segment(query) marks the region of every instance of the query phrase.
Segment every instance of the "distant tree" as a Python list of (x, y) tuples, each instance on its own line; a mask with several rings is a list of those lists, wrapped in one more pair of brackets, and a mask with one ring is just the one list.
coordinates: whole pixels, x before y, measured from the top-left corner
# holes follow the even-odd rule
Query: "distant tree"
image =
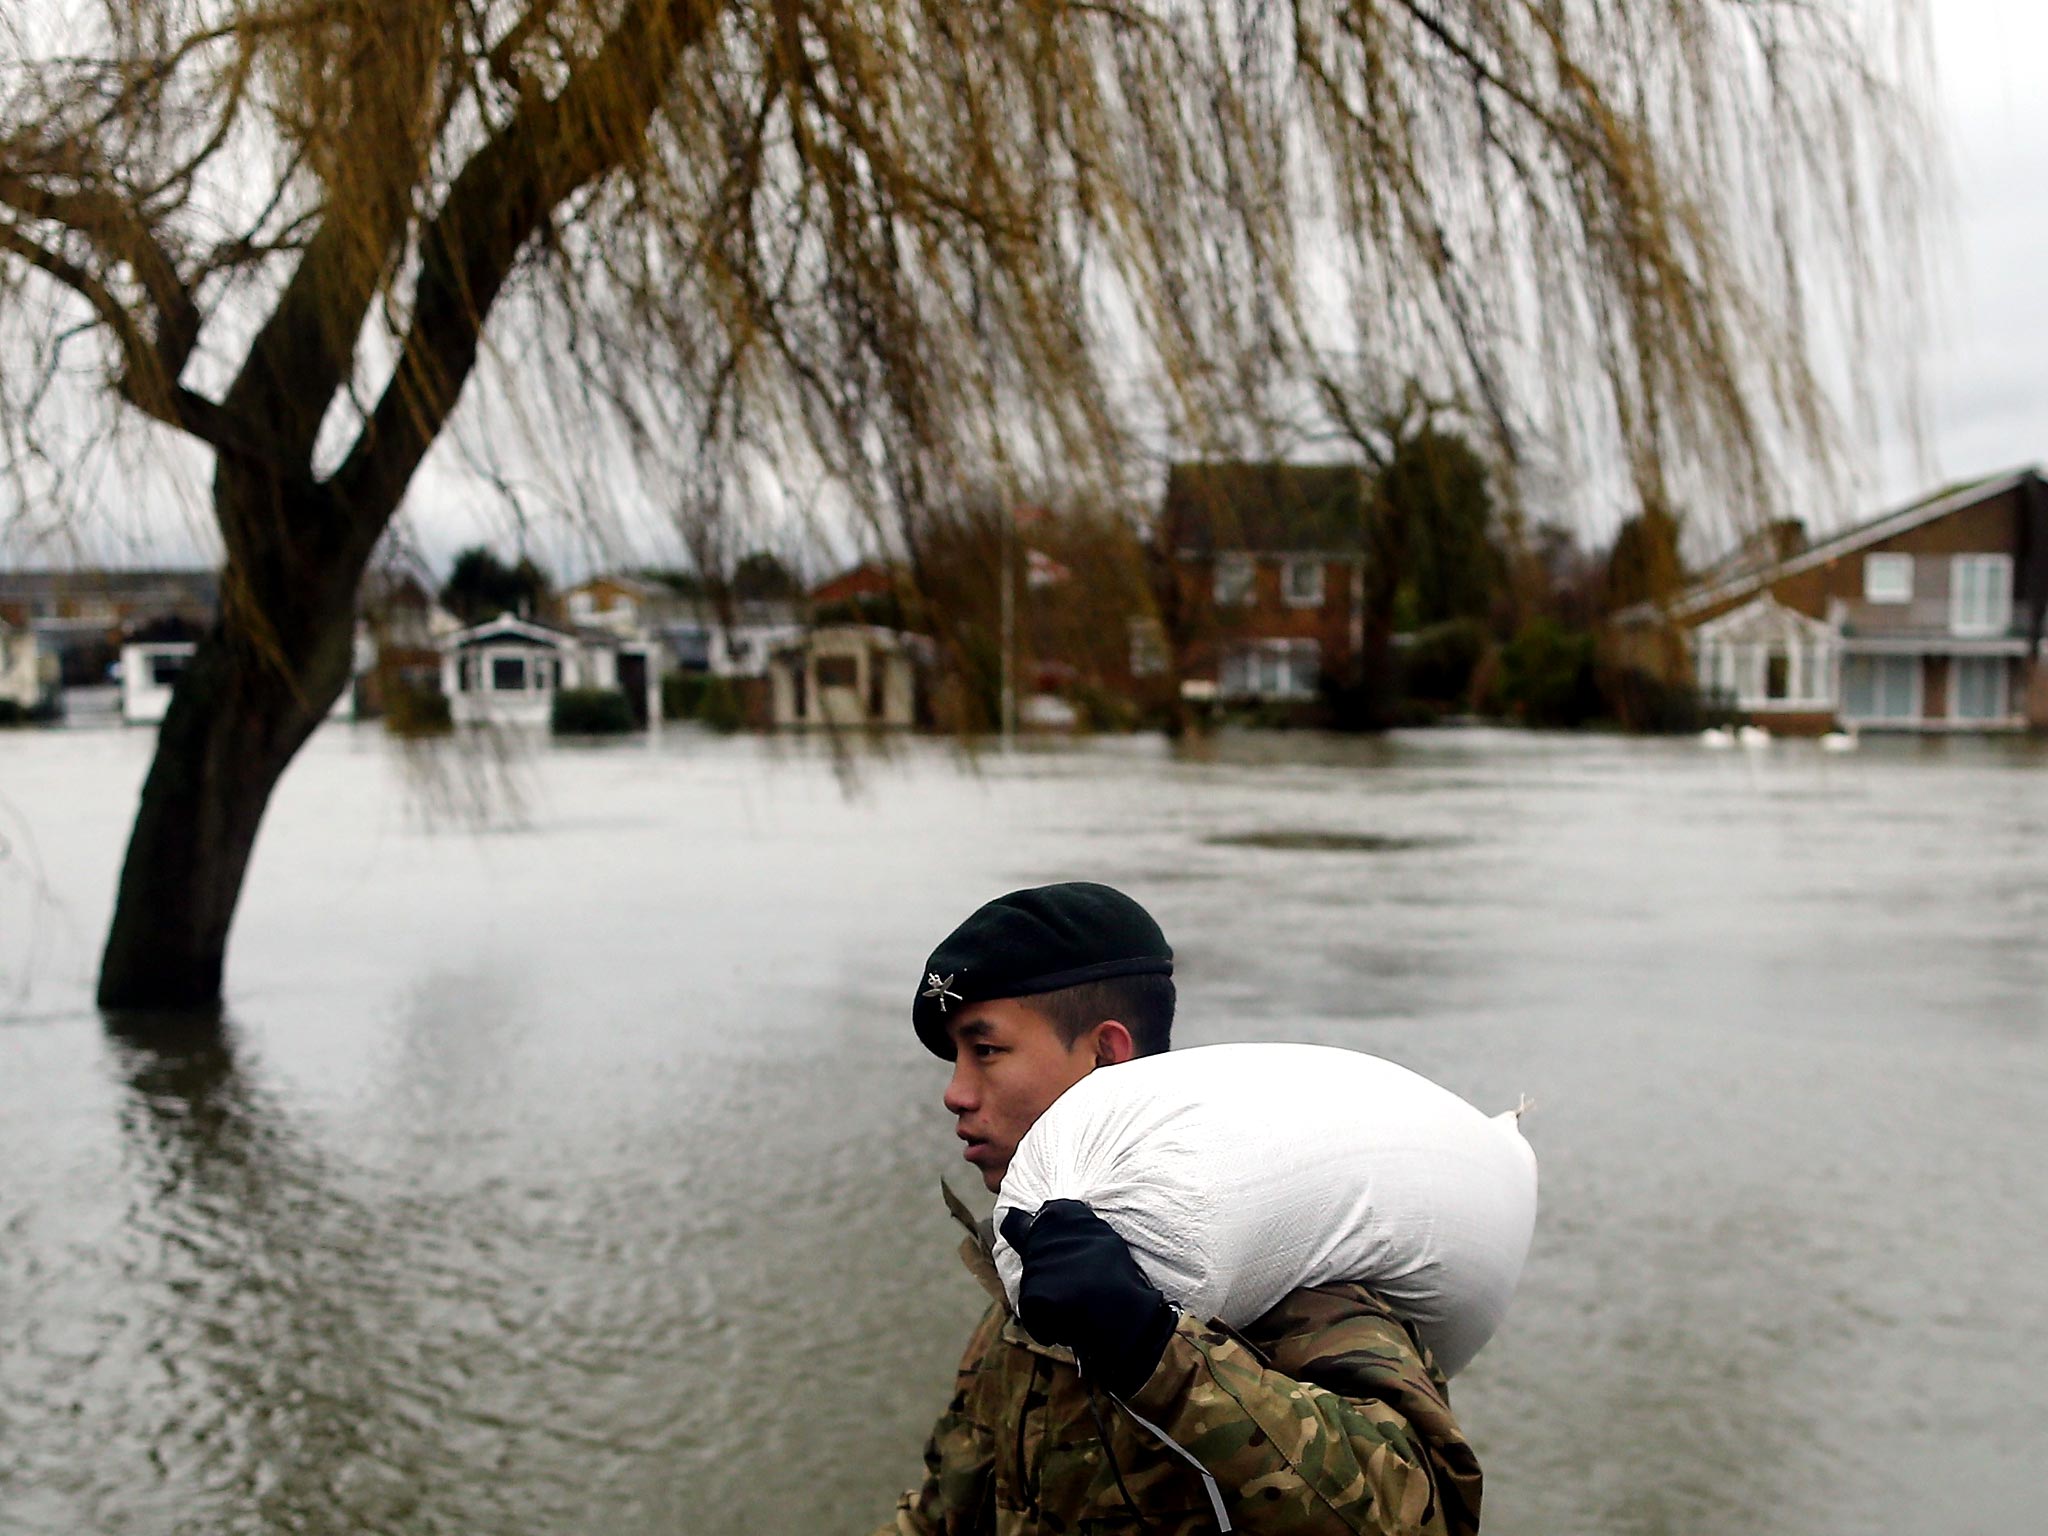
[(1496, 505), (1488, 464), (1465, 436), (1427, 422), (1395, 438), (1390, 457), (1377, 473), (1372, 504), (1375, 516), (1400, 525), (1402, 557), (1395, 615), (1397, 628), (1423, 628), (1453, 620), (1484, 617), (1492, 610), (1506, 571), (1496, 539)]
[(1577, 727), (1599, 714), (1602, 706), (1595, 673), (1595, 641), (1591, 632), (1574, 629), (1547, 617), (1538, 617), (1522, 628), (1501, 650), (1496, 705), (1505, 713), (1531, 726), (1565, 728)]
[(737, 601), (789, 600), (802, 596), (804, 584), (777, 554), (764, 550), (755, 550), (741, 557), (735, 565), (729, 580), (730, 593)]
[(1365, 563), (1357, 677), (1337, 680), (1337, 716), (1347, 728), (1382, 729), (1400, 720), (1402, 687), (1394, 652), (1395, 633), (1489, 615), (1506, 577), (1506, 565), (1495, 542), (1496, 507), (1487, 462), (1467, 437), (1440, 421), (1447, 408), (1412, 383), (1404, 388), (1402, 406), (1364, 423), (1355, 443), (1372, 466), (1364, 508)]
[(660, 585), (675, 597), (685, 599), (697, 599), (705, 595), (707, 585), (696, 571), (681, 569), (650, 568), (638, 572), (642, 579)]
[[(1676, 451), (1733, 478), (1754, 470), (1767, 429), (1822, 422), (1808, 363), (1807, 310), (1838, 301), (1850, 322), (1889, 311), (1893, 219), (1912, 210), (1911, 106), (1877, 12), (1918, 0), (1602, 0), (1584, 5), (1468, 0), (1243, 5), (1240, 0), (913, 0), (877, 6), (794, 0), (79, 0), (14, 8), (0, 28), (0, 462), (24, 507), (48, 501), (54, 469), (101, 441), (78, 401), (187, 439), (206, 455), (224, 562), (221, 616), (177, 688), (138, 804), (99, 980), (107, 1007), (212, 1005), (248, 861), (274, 784), (347, 682), (358, 579), (482, 363), (485, 405), (516, 403), (496, 451), (614, 474), (626, 458), (696, 517), (745, 494), (763, 468), (813, 464), (877, 523), (988, 470), (1055, 465), (1121, 490), (1136, 419), (1207, 433), (1238, 423), (1273, 376), (1329, 378), (1328, 348), (1403, 368), (1421, 358), (1483, 418), (1504, 424), (1526, 379), (1607, 409), (1645, 481)], [(1818, 232), (1838, 261), (1817, 274), (1803, 236)], [(1124, 388), (1137, 355), (1151, 388)]]
[(1682, 555), (1682, 515), (1654, 503), (1621, 523), (1607, 557), (1603, 596), (1605, 609), (1610, 613), (1640, 602), (1666, 602), (1683, 587), (1688, 577)]
[(1500, 628), (1510, 634), (1537, 617), (1548, 617), (1572, 628), (1586, 628), (1595, 623), (1603, 607), (1606, 566), (1605, 553), (1586, 549), (1573, 527), (1556, 519), (1540, 519), (1533, 525), (1511, 524), (1507, 539), (1510, 565), (1509, 598)]
[(523, 556), (513, 565), (505, 565), (487, 547), (475, 546), (458, 553), (440, 593), (441, 605), (466, 625), (485, 622), (504, 613), (537, 618), (543, 615), (552, 589), (547, 577), (530, 558)]

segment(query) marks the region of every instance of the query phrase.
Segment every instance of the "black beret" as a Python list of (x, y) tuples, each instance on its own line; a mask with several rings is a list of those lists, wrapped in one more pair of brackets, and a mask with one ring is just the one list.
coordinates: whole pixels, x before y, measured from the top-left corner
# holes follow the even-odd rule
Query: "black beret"
[(921, 1041), (936, 1054), (949, 1061), (956, 1054), (947, 1020), (967, 1004), (993, 999), (1031, 996), (1116, 977), (1172, 973), (1172, 953), (1158, 924), (1135, 900), (1104, 884), (1068, 882), (1012, 892), (984, 904), (949, 935), (928, 957), (913, 1003), (913, 1023)]

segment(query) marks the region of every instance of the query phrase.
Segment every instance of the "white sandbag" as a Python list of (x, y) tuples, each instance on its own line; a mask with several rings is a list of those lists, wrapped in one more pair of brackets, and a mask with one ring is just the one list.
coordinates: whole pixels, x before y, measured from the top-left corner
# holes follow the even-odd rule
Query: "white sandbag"
[[(1537, 1188), (1536, 1160), (1512, 1112), (1490, 1118), (1452, 1093), (1400, 1065), (1354, 1051), (1300, 1044), (1230, 1044), (1175, 1051), (1095, 1071), (1065, 1093), (1024, 1136), (997, 1195), (995, 1230), (1012, 1208), (1030, 1213), (1054, 1198), (1083, 1199), (1123, 1237), (1152, 1281), (1182, 1310), (1238, 1328), (1261, 1316), (1296, 1287), (1351, 1279), (1369, 1286), (1416, 1329), (1447, 1376), (1461, 1370), (1499, 1327), (1532, 1240)], [(1019, 1256), (999, 1238), (994, 1258), (1014, 1308), (1021, 1272)]]

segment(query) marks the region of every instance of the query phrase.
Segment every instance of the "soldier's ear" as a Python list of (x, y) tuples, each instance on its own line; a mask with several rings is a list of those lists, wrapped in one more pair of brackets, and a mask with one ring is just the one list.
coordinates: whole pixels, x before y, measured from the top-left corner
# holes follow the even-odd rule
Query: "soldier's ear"
[(1107, 1020), (1096, 1027), (1095, 1064), (1100, 1067), (1131, 1061), (1137, 1053), (1134, 1039), (1127, 1027), (1118, 1020)]

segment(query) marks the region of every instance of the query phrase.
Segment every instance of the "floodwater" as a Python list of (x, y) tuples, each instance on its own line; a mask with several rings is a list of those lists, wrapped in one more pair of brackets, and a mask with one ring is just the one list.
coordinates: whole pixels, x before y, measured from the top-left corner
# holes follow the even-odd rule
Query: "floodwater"
[(1368, 743), (1284, 736), (1227, 740), (1198, 758), (1134, 739), (975, 759), (928, 741), (839, 765), (821, 748), (673, 732), (654, 744), (408, 760), (370, 727), (327, 727), (290, 773), (267, 822), (230, 961), (230, 1020), (169, 1050), (132, 1045), (90, 1009), (91, 972), (149, 739), (142, 731), (0, 735), (0, 1523), (7, 1536), (406, 1532), (863, 1536), (911, 1479), (981, 1294), (958, 1267), (936, 1182), (973, 1188), (906, 1012), (925, 950), (976, 902), (1015, 885), (1079, 876), (1117, 882), (1152, 906), (1181, 955), (1182, 1043), (1271, 1038), (1339, 1043), (1402, 1060), (1492, 1111), (1529, 1094), (1544, 1187), (1536, 1241), (1514, 1311), (1452, 1393), (1487, 1468), (1490, 1534), (2010, 1532), (2037, 1527), (2048, 1407), (2048, 753), (2023, 743), (1867, 744), (1851, 757), (1783, 743), (1756, 757), (1671, 743), (1451, 731)]

